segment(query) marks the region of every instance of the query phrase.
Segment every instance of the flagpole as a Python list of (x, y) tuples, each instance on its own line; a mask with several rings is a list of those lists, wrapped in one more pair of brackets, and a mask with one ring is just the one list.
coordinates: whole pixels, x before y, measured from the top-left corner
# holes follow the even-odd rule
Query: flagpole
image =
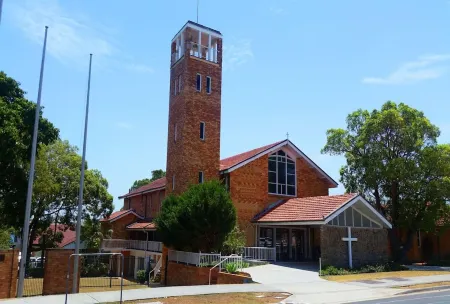
[(3, 0), (0, 0), (0, 23), (1, 25), (2, 14)]
[(44, 69), (46, 49), (48, 26), (45, 26), (45, 32), (42, 56), (40, 74), (37, 102), (35, 112), (35, 117), (32, 141), (31, 155), (30, 168), (28, 180), (28, 185), (26, 201), (26, 206), (22, 237), (21, 259), (20, 263), (17, 296), (22, 298), (23, 292), (26, 262), (28, 253), (29, 233), (29, 229), (33, 186), (35, 167), (35, 162), (37, 146), (37, 139), (40, 114), (40, 109), (42, 89)]
[[(90, 54), (89, 68), (88, 83), (86, 106), (85, 120), (84, 135), (83, 145), (82, 160), (81, 169), (80, 184), (78, 202), (78, 207), (77, 220), (76, 233), (75, 254), (79, 254), (81, 226), (81, 222), (83, 199), (84, 177), (85, 166), (86, 146), (87, 137), (88, 121), (89, 106), (90, 92), (91, 74), (92, 58), (92, 54)], [(79, 256), (74, 256), (74, 261), (73, 282), (72, 293), (77, 293)]]

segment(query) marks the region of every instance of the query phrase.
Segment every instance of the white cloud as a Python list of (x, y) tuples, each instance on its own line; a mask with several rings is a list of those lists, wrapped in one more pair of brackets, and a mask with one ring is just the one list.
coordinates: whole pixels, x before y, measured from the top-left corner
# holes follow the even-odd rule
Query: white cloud
[(48, 54), (53, 57), (66, 64), (78, 66), (87, 63), (89, 54), (94, 53), (94, 65), (107, 68), (112, 67), (121, 68), (125, 68), (129, 65), (140, 66), (134, 62), (128, 63), (123, 53), (115, 43), (113, 30), (108, 26), (100, 23), (90, 18), (85, 14), (77, 12), (73, 10), (69, 11), (62, 6), (60, 0), (17, 0), (12, 2), (10, 9), (13, 20), (13, 24), (21, 30), (28, 39), (41, 46), (43, 42), (44, 34), (44, 27), (49, 26), (48, 34), (47, 49)]
[(231, 41), (226, 44), (223, 51), (224, 55), (223, 62), (224, 69), (228, 69), (233, 70), (237, 67), (242, 65), (246, 63), (254, 57), (250, 40), (246, 39), (241, 39), (239, 40)]
[(118, 128), (130, 130), (133, 129), (133, 125), (129, 123), (125, 122), (117, 122), (116, 125)]
[(427, 55), (419, 57), (417, 60), (405, 63), (392, 73), (385, 77), (367, 77), (362, 80), (363, 83), (372, 84), (384, 84), (389, 85), (414, 83), (419, 81), (438, 78), (444, 75), (447, 70), (445, 63), (450, 60), (450, 54), (435, 54), (433, 55)]

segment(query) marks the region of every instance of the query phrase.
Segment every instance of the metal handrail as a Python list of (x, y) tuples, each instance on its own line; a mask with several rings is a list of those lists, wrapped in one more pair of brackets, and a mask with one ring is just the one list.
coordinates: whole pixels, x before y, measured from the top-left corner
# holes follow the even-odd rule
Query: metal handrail
[(212, 269), (213, 269), (218, 266), (220, 265), (227, 260), (232, 257), (238, 257), (240, 256), (236, 254), (232, 254), (226, 258), (225, 259), (221, 261), (210, 269), (209, 272), (209, 285), (211, 285), (211, 273)]

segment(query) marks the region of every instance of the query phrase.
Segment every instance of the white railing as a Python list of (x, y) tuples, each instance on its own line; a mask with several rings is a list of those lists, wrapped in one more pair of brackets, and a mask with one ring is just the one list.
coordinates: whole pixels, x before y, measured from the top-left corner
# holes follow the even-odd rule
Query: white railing
[(131, 240), (115, 239), (104, 239), (102, 242), (102, 249), (111, 249), (116, 248), (133, 249), (142, 250), (156, 252), (162, 252), (162, 244), (161, 242), (149, 241)]
[(223, 260), (221, 256), (221, 261), (215, 265), (211, 268), (210, 267), (209, 274), (209, 285), (211, 285), (211, 273), (214, 268), (218, 266), (221, 271), (221, 266), (225, 261), (229, 261), (229, 263), (233, 262), (231, 260), (235, 258), (240, 258), (241, 260), (241, 267), (242, 265), (242, 257), (235, 254), (233, 254), (229, 256), (223, 256)]
[(244, 264), (244, 261), (242, 256), (234, 254), (233, 254), (229, 256), (221, 256), (221, 262), (225, 261), (226, 260), (227, 262), (223, 264), (220, 264), (219, 267), (220, 271), (222, 270), (222, 266), (223, 266), (229, 263), (233, 263), (237, 264), (239, 269), (242, 269)]
[(168, 260), (179, 263), (183, 263), (198, 266), (198, 267), (202, 266), (206, 266), (213, 265), (220, 261), (221, 255), (219, 254), (210, 254), (190, 252), (171, 250), (169, 250), (168, 255)]
[(244, 257), (249, 259), (265, 261), (276, 261), (276, 248), (274, 247), (244, 247)]

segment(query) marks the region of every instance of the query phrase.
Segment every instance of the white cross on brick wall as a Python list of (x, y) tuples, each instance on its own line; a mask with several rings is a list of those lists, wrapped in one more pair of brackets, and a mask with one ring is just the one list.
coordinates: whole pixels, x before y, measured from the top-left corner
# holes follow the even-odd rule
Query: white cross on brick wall
[(342, 240), (348, 242), (348, 250), (349, 264), (349, 268), (351, 268), (353, 267), (352, 262), (352, 242), (355, 242), (359, 239), (355, 238), (352, 238), (351, 233), (351, 227), (347, 227), (348, 231), (348, 237), (343, 237)]

